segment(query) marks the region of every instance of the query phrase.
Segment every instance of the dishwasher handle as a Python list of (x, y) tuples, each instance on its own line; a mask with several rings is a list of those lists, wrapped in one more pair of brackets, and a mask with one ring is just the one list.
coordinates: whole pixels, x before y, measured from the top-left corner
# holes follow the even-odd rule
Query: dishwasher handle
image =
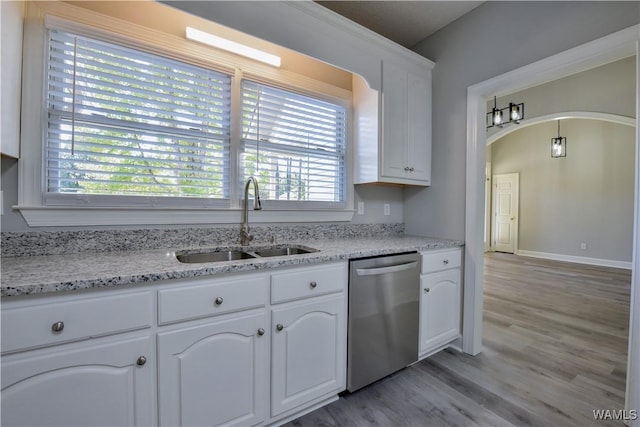
[(411, 262), (403, 263), (384, 267), (368, 268), (360, 268), (356, 269), (357, 276), (382, 275), (380, 274), (393, 273), (413, 269), (417, 264), (416, 260)]

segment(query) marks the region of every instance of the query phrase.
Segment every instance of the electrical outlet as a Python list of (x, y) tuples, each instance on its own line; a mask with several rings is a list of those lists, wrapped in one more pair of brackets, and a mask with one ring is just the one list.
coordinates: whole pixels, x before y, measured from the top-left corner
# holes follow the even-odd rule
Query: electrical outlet
[(390, 214), (390, 204), (386, 203), (384, 205), (384, 214), (385, 216), (389, 216)]
[(357, 214), (360, 215), (364, 215), (364, 202), (359, 201), (357, 205)]
[(582, 250), (586, 250), (587, 248), (587, 243), (583, 242), (580, 245), (580, 249)]

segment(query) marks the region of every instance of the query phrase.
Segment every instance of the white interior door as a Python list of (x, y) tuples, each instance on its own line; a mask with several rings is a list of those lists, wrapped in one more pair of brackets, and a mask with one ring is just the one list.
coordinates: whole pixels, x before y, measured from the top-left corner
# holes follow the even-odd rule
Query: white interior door
[(512, 253), (516, 252), (518, 213), (519, 183), (519, 173), (509, 174), (493, 175), (492, 202), (493, 211), (492, 214), (492, 244), (494, 251)]

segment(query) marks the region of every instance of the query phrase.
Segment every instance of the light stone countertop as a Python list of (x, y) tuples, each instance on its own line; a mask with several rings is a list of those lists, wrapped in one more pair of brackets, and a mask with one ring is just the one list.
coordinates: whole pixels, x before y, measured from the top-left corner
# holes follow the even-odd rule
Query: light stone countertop
[[(463, 242), (455, 240), (408, 236), (395, 236), (380, 238), (359, 238), (301, 241), (290, 241), (285, 244), (311, 247), (320, 250), (314, 253), (286, 256), (258, 258), (231, 261), (187, 264), (178, 262), (174, 252), (187, 249), (191, 252), (207, 251), (218, 247), (200, 247), (168, 249), (158, 249), (147, 251), (90, 252), (59, 255), (3, 257), (1, 267), (0, 296), (6, 297), (95, 288), (113, 287), (131, 284), (150, 283), (162, 280), (190, 278), (236, 272), (242, 272), (296, 265), (304, 265), (405, 252), (430, 250), (463, 246)], [(258, 245), (241, 249), (248, 250), (273, 245)], [(234, 249), (238, 246), (228, 246)]]

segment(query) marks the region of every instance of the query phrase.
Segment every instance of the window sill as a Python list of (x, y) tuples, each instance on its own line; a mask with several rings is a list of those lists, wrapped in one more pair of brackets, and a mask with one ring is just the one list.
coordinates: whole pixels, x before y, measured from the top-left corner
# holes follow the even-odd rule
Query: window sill
[[(13, 209), (19, 210), (29, 226), (33, 227), (56, 226), (87, 226), (110, 225), (151, 225), (184, 224), (239, 224), (241, 220), (241, 209), (189, 209), (177, 208), (173, 209), (129, 208), (97, 208), (21, 206), (14, 206)], [(353, 210), (332, 210), (326, 209), (304, 210), (270, 210), (264, 209), (260, 211), (249, 210), (249, 219), (251, 223), (295, 223), (318, 222), (344, 222), (351, 221), (354, 214)]]

